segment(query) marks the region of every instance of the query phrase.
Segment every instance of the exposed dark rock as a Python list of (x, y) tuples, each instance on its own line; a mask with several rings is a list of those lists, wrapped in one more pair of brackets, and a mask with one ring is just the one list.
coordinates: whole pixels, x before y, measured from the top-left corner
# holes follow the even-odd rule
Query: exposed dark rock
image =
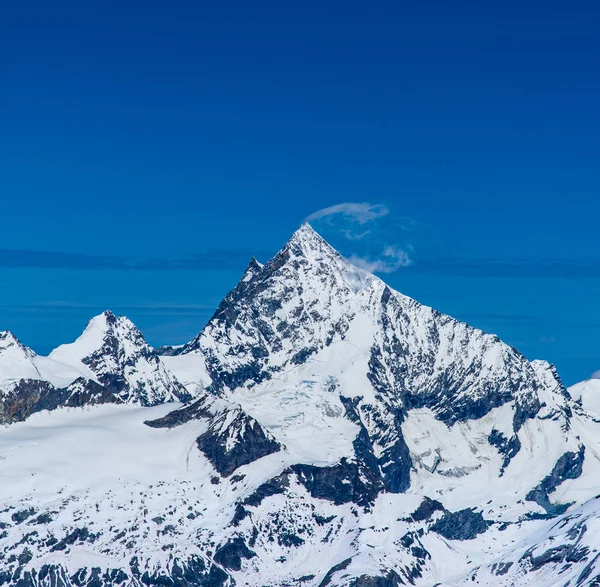
[(423, 560), (427, 558), (431, 558), (430, 553), (420, 546), (415, 546), (411, 548), (411, 554), (416, 558), (421, 559)]
[(20, 566), (25, 565), (32, 560), (33, 556), (32, 552), (27, 548), (25, 548), (18, 557), (17, 560)]
[[(222, 414), (212, 421), (207, 432), (197, 438), (197, 445), (214, 467), (222, 476), (227, 477), (240, 467), (280, 450), (281, 446), (258, 422), (239, 409), (232, 421), (227, 413)], [(230, 446), (232, 437), (236, 441)]]
[(530, 564), (528, 566), (530, 572), (536, 571), (544, 566), (548, 564), (558, 564), (565, 561), (574, 562), (578, 562), (587, 556), (589, 549), (579, 549), (574, 545), (560, 545), (549, 549), (538, 555), (533, 554), (534, 548), (529, 549), (521, 558), (520, 561), (528, 560)]
[(97, 534), (90, 533), (87, 527), (76, 528), (62, 539), (55, 544), (51, 549), (51, 552), (53, 552), (65, 549), (76, 542), (94, 542), (98, 536)]
[(265, 498), (274, 495), (284, 493), (289, 486), (289, 473), (284, 473), (276, 477), (275, 477), (259, 486), (254, 492), (243, 501), (243, 505), (256, 506), (260, 505)]
[[(382, 313), (380, 320), (384, 337), (382, 342), (372, 348), (368, 376), (375, 389), (384, 395), (401, 398), (405, 410), (428, 407), (435, 412), (437, 418), (449, 425), (462, 421), (481, 418), (491, 410), (513, 400), (520, 390), (528, 390), (527, 397), (535, 397), (540, 385), (531, 367), (525, 373), (519, 366), (528, 362), (516, 349), (510, 349), (502, 382), (481, 373), (485, 370), (481, 357), (462, 369), (450, 367), (444, 370), (435, 370), (436, 349), (440, 342), (439, 327), (454, 323), (453, 319), (434, 310), (427, 335), (431, 352), (418, 354), (419, 368), (416, 372), (407, 367), (406, 357), (415, 352), (398, 334), (399, 330), (410, 328), (403, 307), (387, 286), (381, 297)], [(498, 344), (499, 338), (489, 335), (481, 344)], [(466, 394), (464, 387), (467, 381), (472, 381)], [(424, 373), (429, 378), (426, 384), (422, 383)], [(419, 377), (419, 385), (412, 380), (415, 376)], [(476, 336), (474, 331), (469, 335)]]
[[(174, 411), (159, 419), (145, 422), (148, 426), (155, 428), (172, 428), (197, 419), (209, 419), (209, 429), (197, 438), (197, 446), (221, 475), (228, 477), (239, 467), (280, 450), (281, 446), (260, 424), (235, 405), (229, 405), (205, 394), (196, 401), (183, 408)], [(234, 439), (233, 446), (230, 442)]]
[(9, 392), (0, 398), (0, 423), (8, 424), (23, 421), (34, 413), (45, 410), (53, 411), (60, 407), (78, 407), (86, 405), (93, 405), (107, 403), (118, 403), (122, 401), (106, 388), (91, 380), (80, 377), (64, 388), (57, 388), (47, 381), (28, 379), (20, 379)]
[(501, 576), (507, 574), (512, 566), (514, 562), (503, 562), (499, 563), (494, 563), (491, 568), (492, 573), (493, 573), (497, 576)]
[(564, 512), (568, 508), (570, 504), (552, 504), (548, 496), (555, 491), (558, 486), (568, 479), (575, 479), (581, 476), (583, 468), (583, 464), (585, 456), (585, 446), (581, 445), (577, 453), (571, 452), (567, 452), (560, 457), (556, 463), (551, 473), (542, 480), (540, 484), (529, 492), (526, 496), (526, 500), (535, 502), (543, 508), (551, 515), (558, 515)]
[(386, 575), (372, 576), (363, 575), (354, 579), (349, 583), (349, 587), (396, 587), (405, 584), (395, 571), (391, 570)]
[(291, 357), (290, 362), (296, 365), (304, 364), (312, 354), (316, 353), (318, 349), (315, 347), (310, 347), (301, 350), (295, 354)]
[[(600, 556), (598, 553), (592, 560), (583, 570), (579, 576), (577, 580), (576, 587), (580, 587), (586, 584), (587, 579), (588, 579), (595, 567), (596, 562)], [(600, 583), (600, 578), (597, 576), (598, 581), (595, 581), (596, 585)], [(592, 587), (597, 587), (592, 583), (587, 583)]]
[(153, 420), (144, 422), (144, 424), (153, 428), (173, 428), (184, 424), (192, 420), (209, 419), (213, 417), (212, 404), (214, 398), (204, 395), (192, 403), (179, 409), (171, 411), (163, 417)]
[[(347, 418), (358, 425), (360, 429), (353, 443), (356, 458), (364, 464), (376, 476), (380, 478), (386, 491), (394, 493), (400, 493), (406, 491), (410, 486), (410, 472), (412, 464), (408, 447), (405, 442), (401, 427), (404, 417), (400, 410), (395, 410), (393, 418), (394, 426), (392, 430), (388, 430), (386, 425), (382, 420), (379, 431), (385, 431), (388, 446), (383, 450), (381, 455), (378, 459), (374, 454), (373, 441), (364, 425), (360, 415), (361, 407), (366, 411), (368, 410), (372, 418), (377, 419), (372, 406), (359, 406), (362, 399), (360, 397), (352, 399), (340, 396), (340, 400), (344, 406)], [(396, 439), (390, 442), (389, 438)]]
[(449, 540), (468, 540), (473, 539), (478, 535), (487, 531), (488, 524), (480, 512), (476, 512), (471, 509), (464, 509), (457, 512), (448, 512), (445, 514), (431, 526), (431, 529)]
[(57, 513), (55, 512), (44, 512), (38, 516), (31, 522), (29, 523), (36, 524), (47, 524), (52, 522), (54, 518), (53, 519), (53, 514)]
[(315, 521), (319, 526), (323, 526), (329, 523), (334, 520), (337, 516), (333, 515), (332, 516), (324, 517), (318, 514), (313, 514), (313, 517)]
[(515, 435), (517, 434), (526, 420), (534, 418), (539, 412), (542, 407), (537, 395), (530, 395), (525, 398), (520, 398), (520, 401), (515, 402), (515, 406), (513, 418), (513, 430)]
[(446, 511), (442, 504), (438, 501), (425, 497), (419, 506), (411, 515), (412, 521), (421, 521), (429, 519), (436, 511)]
[(500, 473), (502, 475), (512, 459), (519, 451), (521, 447), (521, 443), (517, 435), (515, 434), (509, 439), (497, 429), (493, 429), (488, 437), (488, 441), (491, 445), (496, 447), (500, 453), (504, 456), (504, 458)]
[(26, 572), (19, 578), (11, 573), (5, 573), (0, 569), (0, 585), (19, 587), (115, 587), (129, 585), (144, 585), (148, 587), (234, 587), (235, 583), (231, 577), (221, 568), (213, 564), (208, 564), (202, 559), (195, 555), (184, 561), (174, 560), (169, 572), (165, 569), (155, 569), (151, 574), (147, 571), (141, 573), (135, 556), (130, 562), (130, 575), (122, 569), (110, 569), (103, 571), (99, 567), (87, 568), (80, 568), (69, 576), (63, 566), (54, 564), (41, 566), (38, 573), (35, 569)]
[(242, 537), (236, 537), (231, 539), (225, 544), (219, 547), (216, 551), (214, 557), (215, 562), (225, 568), (237, 571), (241, 570), (241, 559), (250, 559), (256, 556), (256, 553), (249, 549)]
[(294, 547), (298, 547), (305, 543), (305, 540), (293, 533), (285, 532), (278, 535), (277, 540), (279, 545), (289, 548)]
[(78, 407), (108, 403), (121, 403), (122, 400), (113, 393), (107, 388), (92, 380), (81, 377), (76, 380), (68, 386), (69, 396), (65, 405), (68, 407)]
[(394, 493), (401, 493), (407, 491), (410, 486), (410, 473), (412, 466), (412, 460), (410, 456), (409, 450), (401, 430), (401, 423), (403, 418), (398, 411), (394, 416), (397, 441), (384, 450), (379, 462), (381, 468), (384, 485), (387, 491)]
[(292, 466), (291, 469), (313, 497), (331, 501), (337, 505), (352, 502), (362, 506), (371, 505), (383, 487), (381, 480), (368, 468), (359, 464), (342, 459), (339, 464), (331, 467), (320, 467), (300, 464)]
[(11, 516), (11, 520), (17, 524), (20, 524), (28, 518), (34, 515), (36, 512), (35, 508), (32, 507), (14, 512)]
[[(102, 314), (106, 329), (101, 347), (82, 359), (82, 362), (92, 370), (100, 383), (111, 393), (118, 397), (134, 397), (143, 405), (149, 406), (164, 402), (165, 392), (171, 394), (181, 401), (189, 401), (191, 397), (183, 385), (165, 372), (157, 352), (147, 344), (141, 332), (126, 317), (117, 317), (110, 310)], [(142, 360), (153, 369), (155, 378), (141, 379), (135, 381), (135, 385), (128, 380), (125, 373), (136, 369), (136, 365)], [(128, 343), (125, 347), (124, 340)]]
[(353, 559), (349, 558), (332, 567), (327, 573), (324, 578), (319, 585), (319, 587), (325, 587), (328, 585), (330, 585), (334, 575), (340, 571), (345, 570), (349, 566)]

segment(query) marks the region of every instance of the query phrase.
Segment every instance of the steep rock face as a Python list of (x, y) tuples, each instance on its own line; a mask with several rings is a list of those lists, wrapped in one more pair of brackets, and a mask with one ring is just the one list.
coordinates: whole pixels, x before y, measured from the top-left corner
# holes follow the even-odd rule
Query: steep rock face
[(358, 325), (369, 347), (369, 376), (377, 392), (385, 393), (404, 407), (430, 407), (446, 422), (480, 417), (491, 409), (515, 398), (535, 396), (542, 384), (531, 365), (520, 353), (497, 338), (455, 320), (390, 289), (382, 281), (350, 264), (308, 226), (304, 225), (269, 263), (262, 266), (253, 261), (237, 287), (225, 297), (208, 325), (197, 338), (180, 350), (180, 354), (202, 351), (216, 391), (257, 385), (285, 368), (304, 363), (313, 355), (337, 341), (349, 338), (351, 326)]
[[(350, 264), (306, 224), (297, 231), (281, 251), (264, 266), (253, 260), (238, 285), (226, 296), (205, 328), (194, 340), (170, 353), (198, 361), (198, 369), (206, 373), (207, 391), (240, 404), (245, 411), (269, 429), (278, 441), (293, 452), (294, 430), (302, 428), (314, 431), (315, 451), (298, 450), (299, 461), (307, 465), (332, 466), (349, 456), (378, 479), (377, 485), (391, 492), (404, 492), (411, 486), (411, 474), (419, 470), (403, 433), (409, 413), (426, 410), (447, 426), (480, 420), (505, 405), (510, 413), (510, 424), (504, 414), (501, 430), (488, 425), (486, 445), (504, 456), (498, 470), (506, 468), (522, 448), (518, 434), (525, 422), (539, 415), (545, 393), (556, 406), (568, 396), (555, 371), (547, 363), (532, 364), (516, 350), (498, 339), (423, 305), (389, 288), (380, 280)], [(316, 448), (319, 441), (332, 447), (326, 459)], [(444, 469), (434, 464), (426, 466), (443, 473)], [(344, 419), (344, 430), (337, 430)]]
[[(187, 560), (175, 560), (164, 567), (159, 567), (151, 572), (147, 570), (141, 571), (137, 557), (132, 557), (127, 569), (119, 568), (106, 569), (84, 566), (74, 572), (59, 564), (44, 564), (38, 569), (34, 568), (18, 573), (17, 577), (7, 572), (0, 571), (0, 584), (15, 585), (22, 587), (111, 587), (115, 585), (145, 585), (149, 587), (179, 586), (184, 587), (233, 587), (234, 583), (229, 575), (223, 568), (197, 557), (192, 557)], [(26, 557), (20, 557), (23, 563), (27, 564)]]
[[(40, 414), (16, 426), (0, 427), (0, 503), (0, 584), (22, 587), (144, 585), (179, 586), (399, 586), (589, 586), (600, 583), (600, 507), (598, 498), (600, 420), (564, 388), (554, 368), (543, 360), (530, 362), (502, 341), (414, 302), (344, 260), (308, 227), (302, 227), (276, 257), (264, 266), (254, 260), (202, 333), (188, 345), (163, 349), (164, 357), (149, 349), (125, 321), (106, 314), (91, 325), (91, 332), (53, 361), (81, 376), (53, 389), (43, 383), (48, 364), (12, 345), (20, 358), (42, 376), (7, 378), (4, 389), (23, 386), (21, 394), (38, 407), (54, 401), (91, 404), (108, 390), (114, 404)], [(184, 406), (139, 407), (154, 400), (156, 387), (135, 385), (140, 372), (154, 382), (184, 381), (199, 397)]]
[(108, 311), (91, 320), (83, 334), (73, 343), (60, 346), (49, 355), (50, 359), (68, 364), (83, 371), (88, 370), (97, 381), (123, 402), (149, 406), (172, 401), (184, 401), (191, 398), (188, 392), (165, 366), (154, 349), (148, 345), (141, 333), (127, 317), (117, 317)]
[(228, 477), (240, 467), (277, 452), (282, 448), (270, 433), (266, 432), (258, 422), (246, 414), (239, 406), (211, 396), (205, 395), (192, 404), (170, 413), (159, 419), (144, 422), (152, 428), (172, 428), (192, 422), (200, 422), (203, 430), (196, 439), (197, 447), (206, 457), (221, 476)]
[(40, 356), (24, 345), (11, 332), (0, 332), (0, 423), (8, 424), (24, 420), (36, 412), (64, 407), (77, 407), (107, 403), (128, 403), (140, 405), (154, 405), (166, 402), (188, 400), (192, 396), (163, 363), (159, 356), (145, 341), (138, 329), (126, 317), (117, 317), (108, 311), (91, 321), (83, 334), (74, 344), (60, 346), (47, 357)]
[(211, 420), (208, 430), (199, 436), (196, 441), (198, 446), (219, 473), (225, 477), (230, 475), (241, 466), (251, 463), (258, 459), (281, 450), (281, 445), (252, 418), (238, 408), (223, 412)]
[(81, 371), (69, 366), (38, 355), (31, 349), (25, 346), (11, 332), (0, 332), (0, 423), (8, 424), (24, 420), (33, 413), (44, 410), (53, 410), (62, 406), (73, 407), (119, 401), (112, 393), (97, 382), (84, 376)]
[(120, 403), (120, 399), (113, 394), (107, 389), (94, 381), (80, 377), (66, 387), (58, 388), (47, 381), (32, 379), (21, 379), (8, 389), (0, 399), (0, 423), (10, 424), (24, 420), (34, 413), (44, 410), (54, 410), (60, 407), (79, 407), (107, 403)]

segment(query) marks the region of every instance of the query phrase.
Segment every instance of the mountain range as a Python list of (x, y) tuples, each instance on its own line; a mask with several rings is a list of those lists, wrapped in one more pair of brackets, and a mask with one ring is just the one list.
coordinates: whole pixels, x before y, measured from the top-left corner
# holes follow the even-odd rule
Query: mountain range
[(92, 319), (80, 338), (42, 358), (8, 332), (0, 333), (0, 485), (0, 585), (25, 587), (200, 586), (396, 587), (402, 585), (450, 587), (466, 585), (572, 587), (600, 585), (600, 380), (589, 380), (566, 390), (555, 368), (545, 361), (531, 361), (494, 335), (477, 330), (391, 289), (380, 279), (349, 263), (309, 226), (304, 224), (272, 259), (263, 265), (254, 259), (197, 337), (183, 346), (152, 348), (132, 322), (107, 312)]

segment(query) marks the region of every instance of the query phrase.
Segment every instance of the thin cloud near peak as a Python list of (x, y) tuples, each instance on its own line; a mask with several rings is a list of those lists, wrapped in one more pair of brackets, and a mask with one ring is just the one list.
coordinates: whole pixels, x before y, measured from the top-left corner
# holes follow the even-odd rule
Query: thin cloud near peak
[(412, 261), (409, 253), (413, 248), (406, 243), (402, 245), (396, 244), (398, 233), (413, 229), (418, 222), (406, 217), (399, 217), (391, 213), (390, 209), (383, 204), (367, 202), (344, 202), (315, 211), (306, 218), (306, 222), (320, 223), (327, 232), (333, 231), (352, 243), (347, 255), (350, 262), (367, 271), (381, 273), (392, 273), (401, 268), (411, 265)]
[(321, 209), (313, 213), (306, 217), (305, 221), (310, 223), (319, 220), (330, 218), (336, 216), (342, 216), (359, 224), (362, 225), (385, 216), (389, 213), (389, 209), (383, 204), (374, 204), (366, 202), (359, 203), (353, 202), (345, 202)]
[(392, 273), (401, 268), (411, 265), (412, 261), (406, 251), (396, 246), (388, 246), (382, 252), (380, 257), (375, 259), (361, 257), (356, 255), (351, 255), (348, 260), (355, 265), (370, 272), (387, 273)]

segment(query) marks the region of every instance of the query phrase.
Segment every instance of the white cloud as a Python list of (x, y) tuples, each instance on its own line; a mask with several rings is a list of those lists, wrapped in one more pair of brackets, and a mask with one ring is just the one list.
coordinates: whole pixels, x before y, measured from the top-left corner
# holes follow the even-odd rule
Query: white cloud
[[(345, 219), (350, 220), (362, 225), (387, 215), (389, 211), (387, 207), (381, 204), (373, 204), (366, 202), (360, 203), (346, 202), (324, 208), (309, 215), (305, 220), (307, 222), (329, 218), (336, 216), (343, 216)], [(357, 238), (355, 234), (352, 238)]]
[(370, 272), (391, 273), (412, 263), (409, 253), (413, 250), (409, 244), (397, 245), (399, 233), (413, 230), (418, 223), (410, 218), (393, 215), (385, 205), (366, 202), (344, 202), (321, 209), (309, 215), (304, 221), (322, 227), (326, 233), (335, 233), (342, 236), (346, 241), (350, 241), (344, 249), (350, 261), (357, 266)]
[(376, 259), (370, 258), (364, 258), (354, 255), (350, 256), (349, 261), (355, 265), (370, 272), (391, 273), (403, 267), (409, 266), (412, 262), (408, 253), (404, 250), (396, 246), (388, 246), (383, 251), (380, 257)]
[(600, 370), (596, 370), (598, 371), (593, 372), (591, 376), (589, 377), (592, 379), (600, 379)]

